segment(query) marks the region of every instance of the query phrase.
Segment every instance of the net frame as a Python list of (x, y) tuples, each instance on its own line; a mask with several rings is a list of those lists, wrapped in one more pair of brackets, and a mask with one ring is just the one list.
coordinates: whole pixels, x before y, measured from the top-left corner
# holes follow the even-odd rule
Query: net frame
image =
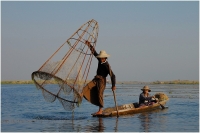
[[(98, 32), (99, 28), (98, 26), (98, 22), (92, 19), (81, 26), (70, 38), (66, 40), (66, 42), (61, 45), (38, 70), (33, 72), (31, 75), (32, 80), (38, 89), (41, 90), (45, 100), (49, 102), (53, 102), (57, 99), (59, 100), (65, 110), (73, 110), (77, 106), (78, 108), (82, 101), (82, 97), (79, 95), (82, 90), (83, 86), (85, 86), (87, 82), (88, 75), (89, 73), (93, 55), (89, 49), (89, 47), (84, 43), (88, 40), (95, 49), (98, 36)], [(65, 53), (61, 60), (52, 61), (55, 56), (62, 50), (67, 50), (63, 47), (67, 45), (70, 49)], [(57, 86), (52, 89), (49, 84), (52, 80)], [(76, 55), (73, 60), (72, 55)], [(70, 68), (66, 71), (65, 68)], [(73, 61), (73, 63), (69, 62)]]

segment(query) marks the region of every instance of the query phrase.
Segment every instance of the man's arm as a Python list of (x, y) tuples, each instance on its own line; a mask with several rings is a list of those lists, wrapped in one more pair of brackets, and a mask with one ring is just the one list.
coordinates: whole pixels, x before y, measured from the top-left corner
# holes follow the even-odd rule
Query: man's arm
[(110, 65), (108, 63), (109, 74), (111, 79), (112, 87), (113, 92), (116, 88), (115, 83), (116, 85), (116, 77), (112, 70), (111, 69)]
[(113, 73), (111, 69), (111, 74), (110, 74), (112, 85), (113, 86), (115, 86), (116, 82), (116, 77), (114, 73)]
[(85, 41), (85, 43), (90, 49), (93, 55), (96, 57), (98, 54), (94, 48), (89, 41)]

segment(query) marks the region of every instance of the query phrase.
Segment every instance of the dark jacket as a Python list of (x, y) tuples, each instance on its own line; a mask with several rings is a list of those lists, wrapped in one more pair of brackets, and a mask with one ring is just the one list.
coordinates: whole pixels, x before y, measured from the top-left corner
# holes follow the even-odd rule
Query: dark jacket
[(140, 104), (144, 103), (144, 105), (146, 100), (148, 104), (150, 101), (151, 103), (152, 96), (148, 95), (146, 98), (144, 95), (144, 93), (141, 93), (139, 97), (139, 104)]

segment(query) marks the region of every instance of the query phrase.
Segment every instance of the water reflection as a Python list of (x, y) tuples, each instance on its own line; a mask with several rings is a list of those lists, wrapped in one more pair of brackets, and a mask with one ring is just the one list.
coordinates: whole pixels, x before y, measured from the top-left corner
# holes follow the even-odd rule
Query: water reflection
[(144, 132), (152, 132), (152, 128), (154, 131), (155, 127), (154, 129), (155, 126), (158, 130), (158, 122), (159, 124), (160, 129), (157, 131), (163, 131), (161, 130), (166, 129), (165, 124), (166, 126), (167, 119), (166, 121), (167, 117), (163, 115), (161, 115), (169, 110), (167, 109), (155, 109), (157, 110), (153, 110), (149, 112), (146, 112), (139, 114), (138, 119), (139, 117), (140, 123), (140, 129)]
[(65, 116), (62, 115), (60, 117), (57, 113), (58, 116), (49, 116), (48, 119), (39, 119), (42, 121), (44, 128), (43, 127), (42, 132), (66, 132), (79, 131), (81, 130), (81, 126), (77, 124), (77, 125), (73, 123), (77, 123), (73, 121), (76, 121), (77, 119), (81, 120), (85, 118), (77, 117), (75, 117), (73, 111), (71, 115), (67, 114), (69, 113), (64, 113), (69, 115)]
[[(48, 131), (54, 132), (58, 132), (56, 131), (63, 132), (104, 132), (109, 130), (113, 132), (117, 132), (121, 130), (126, 130), (130, 131), (132, 130), (128, 127), (129, 128), (119, 127), (122, 129), (119, 129), (118, 120), (124, 117), (122, 116), (118, 118), (116, 117), (105, 118), (99, 117), (89, 117), (83, 118), (79, 116), (73, 116), (72, 114), (71, 119), (69, 117), (58, 121), (54, 121), (59, 119), (55, 119), (51, 121), (47, 121), (42, 125), (46, 126), (41, 130), (44, 132), (50, 132)], [(136, 115), (138, 118), (138, 124), (139, 131), (146, 132), (151, 132), (155, 130), (158, 131), (166, 131), (167, 129), (166, 130), (167, 115), (165, 115), (168, 110), (169, 109), (157, 109), (152, 111), (140, 113)], [(125, 126), (129, 126), (128, 125), (125, 121), (119, 121), (123, 124), (121, 125), (125, 124)], [(130, 117), (134, 115), (128, 115), (123, 118), (132, 118)]]
[(114, 128), (113, 128), (115, 132), (118, 132), (118, 118), (114, 118), (114, 119), (114, 120), (113, 124), (111, 124), (112, 122), (108, 124), (107, 123), (105, 127), (105, 125), (104, 121), (108, 121), (108, 119), (112, 121), (113, 119), (113, 118), (107, 118), (98, 117), (94, 119), (91, 119), (93, 120), (89, 123), (88, 124), (90, 125), (86, 125), (84, 128), (83, 126), (84, 130), (84, 131), (89, 132), (105, 132), (106, 130), (106, 126), (109, 128), (112, 126), (114, 126)]
[(58, 132), (70, 132), (75, 131), (80, 132), (82, 128), (81, 129), (81, 124), (79, 124), (73, 121), (75, 120), (73, 118), (71, 121), (67, 120), (65, 121), (61, 124), (58, 124), (60, 125), (56, 128), (60, 131)]
[(103, 118), (100, 117), (98, 118), (98, 117), (91, 120), (93, 121), (89, 121), (89, 119), (87, 124), (89, 125), (86, 125), (82, 128), (84, 128), (84, 131), (89, 132), (104, 132), (105, 128), (103, 121)]
[(114, 131), (117, 132), (118, 132), (118, 118), (116, 118), (116, 121)]
[(138, 117), (140, 120), (141, 123), (140, 127), (141, 125), (140, 129), (141, 129), (145, 132), (149, 132), (150, 127), (149, 127), (151, 122), (151, 118), (152, 119), (150, 114), (148, 113), (143, 113), (138, 116)]
[(97, 122), (94, 122), (92, 126), (90, 124), (89, 128), (89, 132), (92, 132), (90, 131), (95, 132), (104, 132), (105, 126), (104, 128), (103, 118), (99, 117), (98, 119), (97, 117)]
[(103, 132), (104, 131), (104, 127), (103, 120), (102, 118), (99, 118), (99, 125), (97, 129), (98, 129), (98, 132)]

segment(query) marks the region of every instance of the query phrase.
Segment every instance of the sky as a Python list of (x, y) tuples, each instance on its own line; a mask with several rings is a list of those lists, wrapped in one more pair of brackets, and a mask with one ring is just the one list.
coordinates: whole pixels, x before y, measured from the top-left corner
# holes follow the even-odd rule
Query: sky
[[(163, 81), (180, 79), (181, 80), (199, 80), (199, 1), (179, 1), (175, 2), (171, 1), (114, 1), (110, 2), (106, 1), (63, 1), (59, 2), (51, 1), (44, 2), (40, 1), (1, 1), (1, 80), (31, 80), (31, 73), (39, 69), (42, 65), (69, 37), (83, 24), (94, 18), (99, 23), (99, 30), (97, 42), (96, 51), (104, 50), (111, 55), (108, 59), (117, 81), (143, 81), (150, 82), (159, 80)], [(90, 73), (90, 78), (96, 74), (97, 62), (93, 61)]]

